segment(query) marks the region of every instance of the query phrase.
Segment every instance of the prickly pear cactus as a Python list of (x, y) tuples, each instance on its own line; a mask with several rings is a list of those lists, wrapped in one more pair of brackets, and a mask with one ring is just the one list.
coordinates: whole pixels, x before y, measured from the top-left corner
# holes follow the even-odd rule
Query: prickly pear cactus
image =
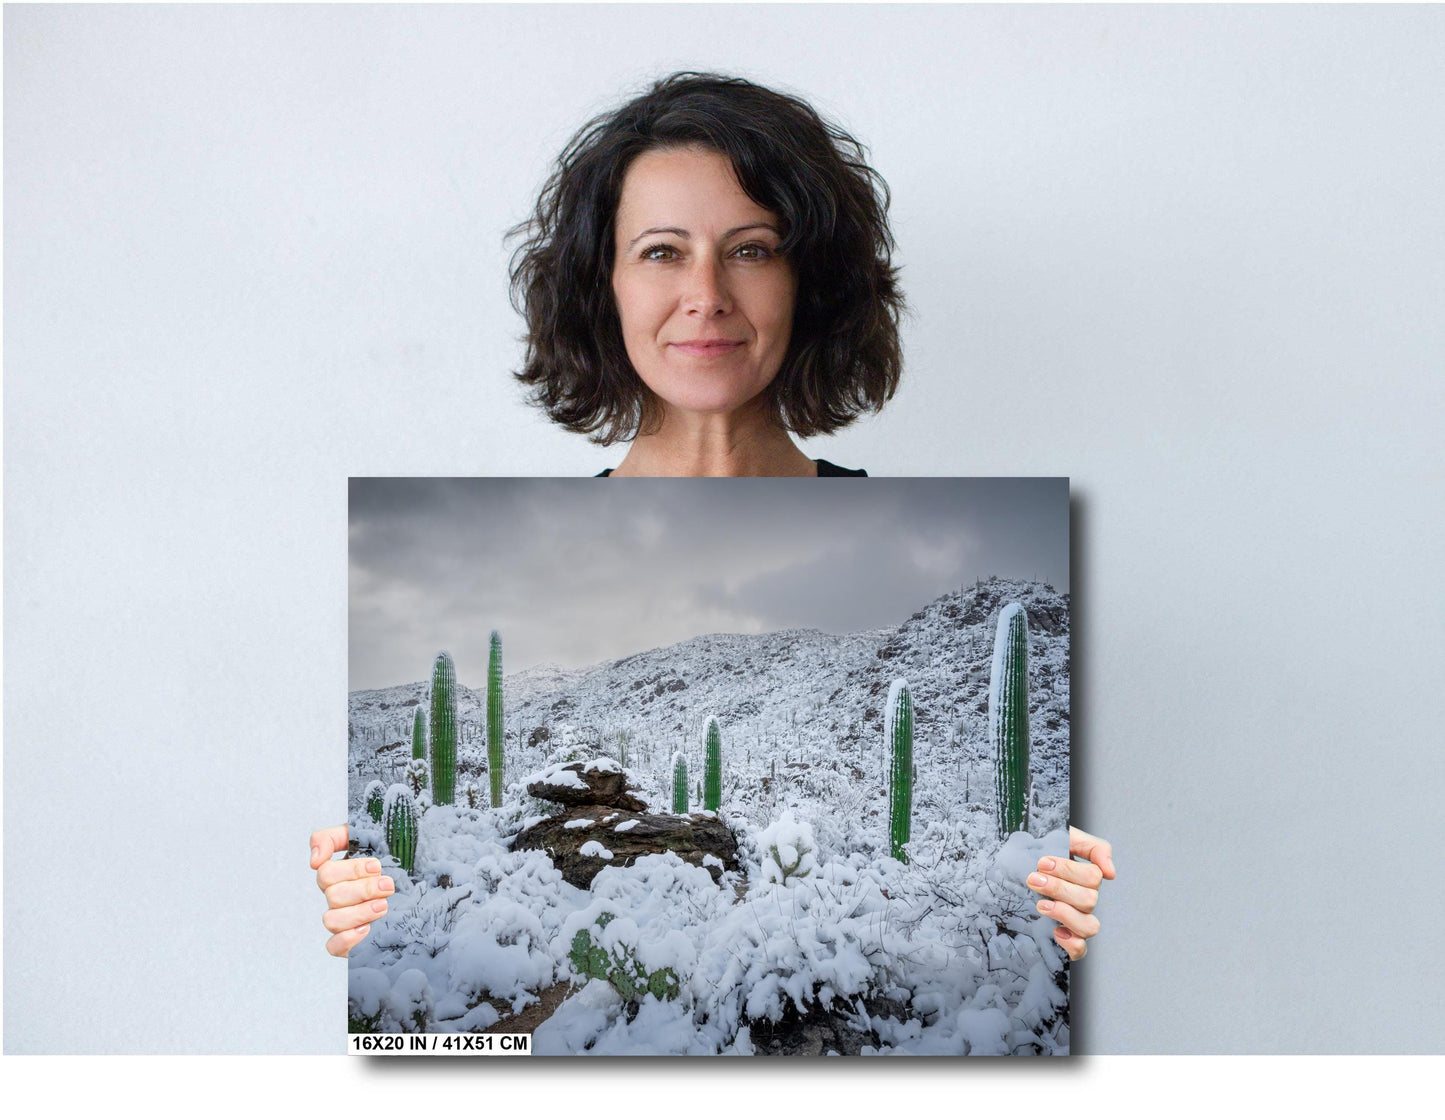
[(393, 784), (386, 793), (383, 814), (383, 827), (387, 846), (392, 855), (410, 876), (414, 873), (417, 849), (418, 822), (420, 814), (410, 790), (403, 784)]
[(706, 734), (704, 787), (701, 798), (704, 810), (717, 811), (720, 805), (721, 791), (721, 736), (719, 721), (714, 716), (708, 720)]
[(385, 791), (385, 785), (380, 780), (373, 780), (366, 788), (364, 797), (367, 813), (373, 821), (380, 822), (383, 814)]
[(426, 760), (428, 743), (426, 715), (422, 706), (418, 705), (414, 714), (412, 735), (413, 745), (412, 755), (413, 759)]
[(689, 797), (686, 761), (683, 753), (679, 751), (674, 754), (673, 763), (673, 803), (672, 812), (685, 815), (688, 811)]
[(907, 863), (905, 847), (910, 838), (913, 779), (912, 742), (913, 707), (906, 680), (899, 678), (892, 682), (885, 708), (884, 746), (889, 758), (889, 829), (890, 851), (894, 858)]
[(496, 808), (502, 805), (503, 775), (503, 740), (502, 647), (499, 631), (493, 630), (490, 636), (490, 648), (487, 687), (487, 740), (491, 806)]
[(1026, 612), (1019, 602), (1007, 604), (1000, 612), (996, 634), (989, 695), (989, 718), (990, 740), (995, 767), (996, 818), (998, 837), (1003, 838), (1014, 832), (1028, 830), (1029, 751), (1028, 637)]
[(452, 804), (454, 800), (457, 728), (457, 710), (455, 670), (451, 654), (442, 650), (436, 656), (433, 668), (431, 686), (430, 714), (428, 728), (433, 803), (439, 805)]

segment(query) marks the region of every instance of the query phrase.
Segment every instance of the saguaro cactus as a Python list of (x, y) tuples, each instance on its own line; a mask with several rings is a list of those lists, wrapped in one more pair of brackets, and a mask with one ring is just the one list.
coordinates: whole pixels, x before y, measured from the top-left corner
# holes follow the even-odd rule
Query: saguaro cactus
[(503, 726), (502, 667), (502, 647), (499, 632), (493, 629), (490, 636), (490, 651), (487, 684), (487, 734), (491, 805), (495, 808), (502, 805), (503, 773)]
[(453, 804), (454, 799), (457, 727), (457, 711), (455, 670), (451, 655), (444, 650), (436, 655), (432, 674), (429, 724), (428, 728), (431, 766), (432, 800), (435, 805)]
[(906, 680), (899, 678), (892, 682), (885, 709), (884, 746), (890, 757), (889, 784), (889, 834), (891, 855), (896, 859), (907, 862), (905, 848), (911, 833), (911, 809), (913, 781), (912, 742), (913, 707)]
[(388, 789), (384, 803), (383, 826), (388, 849), (410, 876), (414, 872), (417, 849), (417, 823), (419, 816), (416, 804), (408, 788), (401, 784), (394, 784)]
[(678, 751), (674, 753), (673, 764), (673, 813), (687, 814), (689, 795), (687, 777), (687, 770), (685, 758), (682, 752)]
[(1028, 830), (1029, 748), (1028, 646), (1027, 617), (1022, 604), (1015, 602), (1005, 606), (1000, 613), (996, 633), (989, 694), (989, 717), (990, 739), (995, 767), (998, 837), (1003, 838), (1014, 832)]
[(383, 816), (385, 785), (379, 780), (372, 780), (365, 789), (365, 804), (368, 814), (373, 821), (380, 822)]
[(721, 791), (721, 735), (719, 723), (715, 716), (708, 719), (706, 732), (705, 769), (702, 803), (705, 810), (717, 811), (720, 805)]
[(412, 737), (412, 758), (426, 760), (428, 752), (427, 722), (425, 712), (422, 705), (418, 705), (414, 713)]

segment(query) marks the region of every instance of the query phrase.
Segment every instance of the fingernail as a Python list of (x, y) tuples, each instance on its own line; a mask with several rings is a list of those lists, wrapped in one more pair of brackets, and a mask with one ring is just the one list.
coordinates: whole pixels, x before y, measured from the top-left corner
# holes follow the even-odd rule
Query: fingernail
[(379, 913), (385, 912), (389, 906), (385, 900), (374, 900), (371, 905), (374, 912)]
[(1054, 934), (1061, 940), (1068, 940), (1072, 935), (1070, 931), (1062, 926), (1055, 929)]
[(313, 862), (317, 860), (320, 855), (320, 848), (314, 846), (311, 850), (311, 858)]
[(1055, 867), (1055, 860), (1051, 857), (1045, 857), (1041, 859), (1040, 858), (1038, 866), (1043, 870), (1053, 870)]
[(1047, 880), (1045, 876), (1038, 874), (1031, 874), (1028, 878), (1027, 882), (1032, 886), (1037, 887), (1043, 887), (1047, 884)]
[(390, 892), (394, 890), (394, 882), (391, 877), (383, 876), (379, 882), (379, 889), (383, 892)]
[(380, 872), (381, 866), (378, 860), (373, 859), (367, 861), (365, 868), (366, 873), (371, 874), (375, 874)]
[(356, 927), (355, 932), (358, 937), (363, 936), (369, 931), (369, 924)]
[(1044, 899), (1037, 904), (1038, 909), (1046, 912), (1052, 910), (1055, 904), (1053, 900)]

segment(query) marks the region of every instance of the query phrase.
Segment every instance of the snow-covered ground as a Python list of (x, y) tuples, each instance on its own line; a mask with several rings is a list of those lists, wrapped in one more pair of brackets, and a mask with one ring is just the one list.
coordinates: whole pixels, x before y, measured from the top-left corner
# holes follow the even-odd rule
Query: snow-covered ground
[[(399, 887), (387, 915), (351, 954), (352, 1029), (459, 1031), (484, 1029), (538, 1001), (540, 992), (571, 980), (577, 987), (534, 1032), (535, 1053), (755, 1053), (796, 1019), (825, 1012), (867, 1051), (936, 1054), (1067, 1053), (1066, 959), (1022, 881), (1044, 854), (1067, 858), (1069, 685), (1068, 597), (1034, 582), (994, 579), (941, 597), (895, 628), (840, 636), (798, 630), (762, 635), (709, 635), (580, 670), (532, 669), (505, 677), (506, 793), (501, 809), (465, 807), (469, 783), (486, 797), (485, 692), (459, 687), (458, 805), (428, 807), (420, 820), (415, 877), (396, 868), (362, 801), (368, 783), (404, 781), (414, 709), (426, 700), (426, 682), (351, 694), (351, 836), (384, 857)], [(673, 752), (684, 752), (692, 787), (702, 776), (705, 720), (714, 714), (722, 726), (723, 793), (719, 814), (738, 838), (740, 867), (721, 880), (667, 852), (601, 871), (587, 891), (566, 884), (545, 853), (509, 849), (518, 830), (558, 809), (525, 794), (527, 778), (552, 764), (603, 757), (621, 761), (651, 813), (671, 809)], [(1031, 769), (1036, 802), (1028, 832), (997, 840), (987, 695), (999, 609), (1016, 600), (1029, 614)], [(899, 677), (912, 694), (915, 775), (908, 863), (890, 858), (887, 832), (889, 760), (882, 745), (884, 700)], [(459, 675), (483, 681), (486, 666), (458, 667)]]

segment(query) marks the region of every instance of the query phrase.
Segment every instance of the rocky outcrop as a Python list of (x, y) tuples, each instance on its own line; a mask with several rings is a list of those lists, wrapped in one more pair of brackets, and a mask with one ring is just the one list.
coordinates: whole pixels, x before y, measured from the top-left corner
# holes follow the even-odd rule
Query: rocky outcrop
[(625, 772), (611, 759), (598, 759), (554, 767), (533, 777), (526, 786), (531, 795), (563, 805), (563, 812), (524, 829), (515, 839), (513, 848), (545, 850), (568, 883), (586, 889), (599, 871), (608, 866), (629, 866), (643, 855), (672, 851), (685, 861), (707, 869), (716, 881), (725, 869), (737, 869), (737, 843), (730, 830), (714, 813), (685, 815), (647, 813), (645, 804), (629, 790)]

